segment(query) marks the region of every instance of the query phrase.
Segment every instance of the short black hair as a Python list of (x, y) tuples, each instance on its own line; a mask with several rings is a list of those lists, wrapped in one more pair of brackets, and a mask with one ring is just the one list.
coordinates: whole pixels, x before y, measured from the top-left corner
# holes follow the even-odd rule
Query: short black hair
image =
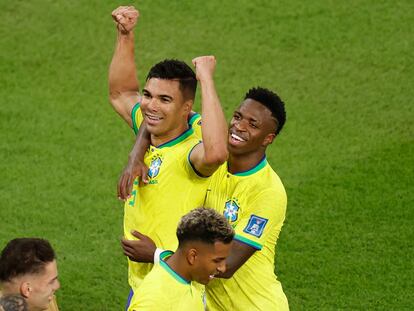
[(173, 59), (166, 59), (154, 65), (150, 70), (147, 76), (146, 81), (152, 78), (155, 78), (169, 80), (177, 80), (179, 83), (180, 89), (185, 99), (194, 100), (197, 86), (197, 82), (196, 75), (192, 69), (184, 62), (179, 60)]
[(55, 253), (49, 242), (46, 240), (38, 238), (18, 238), (10, 241), (2, 251), (0, 257), (0, 282), (7, 282), (18, 276), (29, 274), (35, 274), (43, 272), (47, 263), (51, 262), (56, 258)]
[(222, 242), (226, 244), (230, 243), (233, 239), (235, 232), (223, 215), (221, 215), (214, 210), (210, 208), (201, 207), (193, 210), (181, 218), (176, 232), (179, 243), (179, 246), (189, 241), (200, 241), (209, 244), (213, 244), (216, 242)]
[(266, 107), (271, 111), (272, 115), (276, 120), (277, 124), (275, 133), (278, 134), (282, 129), (285, 123), (286, 119), (286, 114), (284, 102), (281, 99), (276, 93), (268, 89), (260, 87), (255, 87), (250, 89), (245, 95), (245, 99), (252, 99), (260, 103)]
[(9, 311), (28, 311), (28, 306), (26, 301), (23, 296), (17, 294), (15, 295), (7, 295), (0, 297), (0, 305), (3, 309), (0, 308), (0, 310)]

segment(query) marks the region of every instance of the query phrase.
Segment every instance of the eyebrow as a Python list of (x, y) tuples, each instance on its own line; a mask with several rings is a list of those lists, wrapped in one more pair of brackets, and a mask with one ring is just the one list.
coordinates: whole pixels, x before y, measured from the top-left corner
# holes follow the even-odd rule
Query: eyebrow
[[(171, 96), (166, 94), (162, 94), (157, 96), (159, 98), (160, 98), (172, 100), (174, 98)], [(144, 88), (143, 90), (143, 94), (148, 94), (152, 96), (154, 95), (148, 90)]]

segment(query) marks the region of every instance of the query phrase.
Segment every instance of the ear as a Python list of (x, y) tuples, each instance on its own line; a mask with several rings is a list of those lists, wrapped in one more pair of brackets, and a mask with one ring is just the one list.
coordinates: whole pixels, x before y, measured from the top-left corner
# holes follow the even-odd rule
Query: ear
[(190, 248), (187, 252), (187, 261), (189, 265), (194, 265), (197, 257), (197, 250), (193, 248)]
[(27, 282), (22, 282), (19, 289), (20, 289), (20, 293), (24, 298), (28, 298), (30, 295), (32, 290), (31, 285), (30, 283), (26, 281)]
[(183, 108), (185, 113), (188, 114), (192, 111), (193, 104), (193, 100), (189, 100), (191, 99), (187, 100), (184, 103)]
[(271, 133), (267, 134), (263, 141), (263, 142), (262, 146), (266, 147), (271, 144), (272, 144), (273, 140), (275, 139), (276, 135), (275, 133)]

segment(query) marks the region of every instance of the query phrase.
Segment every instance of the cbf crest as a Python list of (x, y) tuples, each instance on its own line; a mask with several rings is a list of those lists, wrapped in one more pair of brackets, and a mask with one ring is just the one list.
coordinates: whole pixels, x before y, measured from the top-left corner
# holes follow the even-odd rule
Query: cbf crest
[(228, 199), (225, 204), (225, 209), (223, 214), (227, 220), (231, 223), (236, 221), (238, 218), (238, 214), (240, 207), (238, 202), (237, 199), (234, 198)]
[(152, 158), (149, 168), (148, 172), (148, 176), (150, 179), (150, 184), (157, 183), (153, 179), (157, 177), (160, 171), (160, 170), (162, 163), (163, 162), (161, 157), (160, 156), (156, 156)]

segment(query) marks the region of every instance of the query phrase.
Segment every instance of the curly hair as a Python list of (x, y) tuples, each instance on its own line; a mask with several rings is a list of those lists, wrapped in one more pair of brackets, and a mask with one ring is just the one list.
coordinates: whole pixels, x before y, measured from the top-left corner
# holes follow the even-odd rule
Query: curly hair
[(150, 70), (147, 76), (146, 81), (152, 78), (155, 78), (169, 80), (175, 80), (179, 82), (179, 86), (182, 93), (185, 99), (189, 99), (194, 100), (197, 86), (197, 81), (196, 76), (193, 70), (184, 62), (179, 60), (173, 59), (166, 59), (154, 65)]
[(189, 241), (200, 241), (209, 244), (213, 244), (216, 242), (222, 242), (226, 244), (230, 243), (233, 239), (235, 232), (224, 216), (221, 215), (214, 210), (210, 208), (201, 207), (193, 210), (181, 218), (176, 232), (179, 243), (181, 245)]
[(284, 102), (280, 98), (276, 93), (268, 89), (260, 87), (256, 87), (250, 89), (245, 95), (244, 99), (252, 99), (260, 103), (266, 107), (271, 111), (273, 117), (276, 119), (277, 123), (275, 134), (278, 134), (282, 129), (286, 120), (286, 114)]
[(36, 238), (18, 238), (10, 241), (2, 251), (0, 257), (0, 282), (7, 282), (18, 276), (28, 274), (37, 274), (43, 272), (46, 264), (53, 261), (56, 258), (55, 253), (50, 244), (47, 240)]

